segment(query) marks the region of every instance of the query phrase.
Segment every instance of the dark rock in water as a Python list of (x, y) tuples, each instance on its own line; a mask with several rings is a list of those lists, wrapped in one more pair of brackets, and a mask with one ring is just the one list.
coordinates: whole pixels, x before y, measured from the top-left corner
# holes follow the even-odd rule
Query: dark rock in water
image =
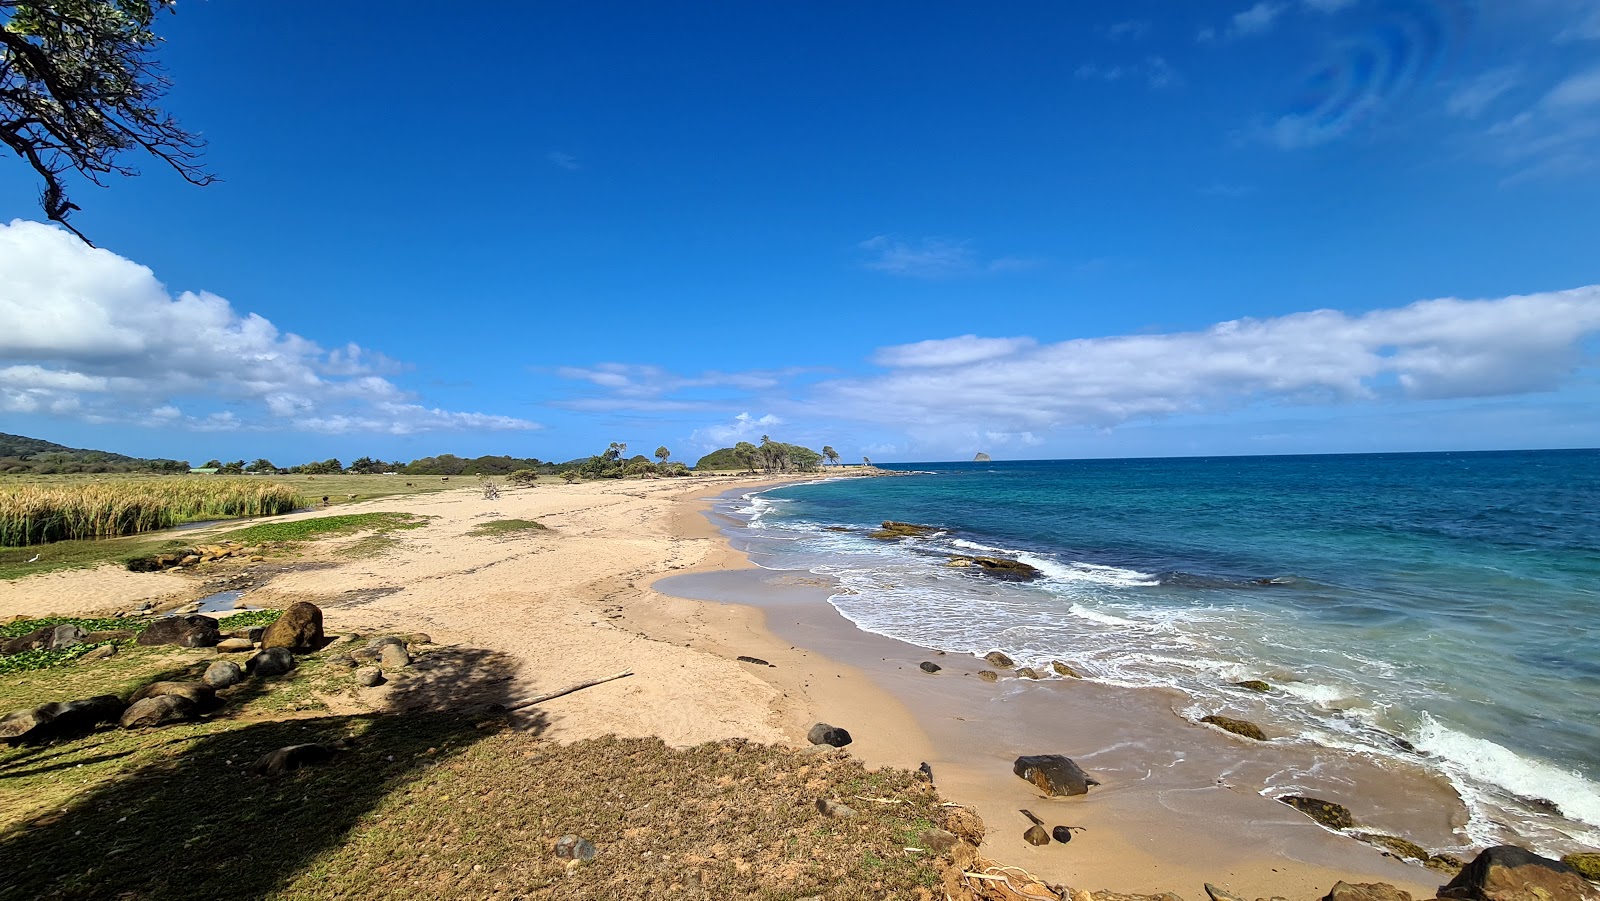
[(1600, 853), (1574, 853), (1563, 856), (1561, 862), (1572, 868), (1587, 879), (1594, 881), (1600, 881)]
[(1067, 843), (1071, 841), (1072, 837), (1072, 832), (1071, 828), (1063, 825), (1054, 827), (1051, 831), (1051, 837), (1056, 841), (1060, 843)]
[(1042, 577), (1043, 573), (1034, 566), (1020, 561), (1003, 558), (987, 557), (972, 557), (970, 558), (952, 558), (950, 565), (955, 566), (957, 560), (965, 561), (959, 565), (975, 567), (983, 574), (1006, 581), (1032, 581)]
[(99, 724), (116, 722), (126, 707), (116, 695), (102, 695), (82, 700), (48, 703), (32, 709), (15, 712), (0, 718), (0, 738), (9, 744), (36, 743), (54, 740), (75, 738), (93, 731)]
[(1264, 693), (1272, 690), (1272, 686), (1267, 682), (1260, 680), (1248, 680), (1232, 683), (1234, 686)]
[(261, 776), (276, 777), (312, 764), (323, 762), (333, 757), (335, 752), (331, 747), (314, 743), (309, 743), (284, 747), (268, 753), (259, 758), (252, 766), (252, 772)]
[(1522, 800), (1530, 807), (1539, 812), (1555, 816), (1563, 816), (1563, 813), (1559, 805), (1555, 802), (1547, 799), (1536, 797), (1523, 797)]
[(1258, 741), (1268, 741), (1267, 737), (1260, 727), (1250, 722), (1220, 715), (1210, 715), (1202, 718), (1200, 722), (1216, 726), (1228, 732)]
[(846, 533), (854, 532), (855, 530), (849, 527), (835, 526), (828, 526), (823, 528), (826, 531)]
[(1349, 829), (1355, 826), (1355, 819), (1348, 809), (1339, 804), (1305, 796), (1289, 795), (1276, 799), (1304, 813), (1320, 824), (1332, 829), (1339, 830)]
[(1051, 666), (1056, 674), (1065, 677), (1079, 679), (1083, 678), (1081, 674), (1072, 667), (1065, 663), (1060, 661), (1052, 661)]
[(851, 743), (853, 739), (847, 730), (824, 723), (819, 722), (810, 729), (807, 737), (812, 745), (828, 745), (834, 747), (843, 747)]
[(1383, 849), (1397, 857), (1425, 863), (1429, 858), (1427, 850), (1416, 844), (1403, 838), (1383, 834), (1364, 832), (1358, 832), (1352, 836), (1359, 840)]
[(136, 643), (141, 646), (174, 645), (187, 648), (214, 647), (221, 639), (217, 619), (192, 613), (191, 615), (165, 617), (155, 620), (136, 638)]
[(767, 661), (763, 659), (751, 656), (741, 655), (736, 658), (737, 661), (762, 666), (774, 666)]
[(1406, 892), (1386, 883), (1353, 884), (1341, 881), (1335, 884), (1323, 901), (1413, 901), (1412, 896)]
[(869, 537), (881, 540), (898, 540), (904, 538), (923, 538), (942, 530), (936, 527), (891, 521), (884, 521), (880, 529), (869, 533)]
[(584, 861), (592, 860), (598, 853), (596, 846), (586, 839), (576, 835), (569, 834), (561, 837), (557, 842), (555, 848), (555, 856), (561, 859)]
[(977, 676), (984, 681), (992, 683), (997, 682), (1000, 676), (995, 671), (989, 670), (982, 670), (977, 673)]
[(984, 660), (993, 666), (1000, 668), (1010, 668), (1015, 665), (1013, 660), (1001, 651), (994, 651), (985, 655)]
[(1507, 845), (1489, 848), (1481, 853), (1439, 892), (1439, 898), (1469, 901), (1600, 901), (1600, 890), (1567, 864), (1540, 856), (1522, 848)]
[(245, 669), (248, 674), (259, 677), (268, 677), (286, 674), (296, 666), (293, 656), (286, 648), (277, 647), (263, 650), (254, 655), (247, 661)]
[(1025, 678), (1035, 680), (1042, 678), (1040, 673), (1030, 667), (1023, 667), (1016, 670), (1016, 676), (1019, 678)]
[(202, 678), (205, 683), (214, 689), (227, 688), (243, 680), (243, 672), (235, 662), (219, 660), (208, 666)]
[(939, 665), (926, 661), (919, 664), (919, 668), (923, 671), (932, 674), (937, 673), (942, 669)]
[(1024, 834), (1024, 840), (1032, 845), (1039, 846), (1047, 845), (1051, 841), (1049, 833), (1040, 825), (1032, 825)]
[(306, 651), (319, 649), (325, 641), (322, 611), (316, 605), (302, 601), (290, 605), (280, 617), (267, 627), (260, 640), (263, 648), (281, 648)]
[(1016, 775), (1032, 783), (1048, 796), (1070, 796), (1086, 794), (1089, 787), (1100, 784), (1086, 775), (1070, 758), (1062, 755), (1023, 755), (1014, 760), (1013, 770)]
[(194, 704), (182, 696), (174, 695), (162, 695), (142, 699), (130, 705), (120, 717), (119, 724), (125, 729), (155, 727), (192, 718), (196, 711)]

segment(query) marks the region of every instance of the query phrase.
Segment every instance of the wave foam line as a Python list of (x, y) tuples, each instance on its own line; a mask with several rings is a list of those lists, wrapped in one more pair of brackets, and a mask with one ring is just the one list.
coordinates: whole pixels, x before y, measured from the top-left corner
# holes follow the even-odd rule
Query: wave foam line
[(1443, 725), (1424, 712), (1416, 745), (1418, 749), (1444, 758), (1474, 780), (1498, 786), (1520, 797), (1543, 799), (1555, 802), (1565, 816), (1593, 826), (1600, 826), (1600, 787), (1577, 774), (1552, 764), (1524, 757), (1494, 742), (1462, 733)]

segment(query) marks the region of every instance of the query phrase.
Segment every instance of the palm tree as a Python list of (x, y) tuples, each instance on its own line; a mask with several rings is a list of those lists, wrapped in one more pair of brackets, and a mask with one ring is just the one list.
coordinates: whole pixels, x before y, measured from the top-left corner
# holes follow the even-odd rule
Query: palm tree
[(822, 450), (822, 454), (829, 464), (838, 465), (840, 461), (840, 455), (830, 446), (825, 445)]

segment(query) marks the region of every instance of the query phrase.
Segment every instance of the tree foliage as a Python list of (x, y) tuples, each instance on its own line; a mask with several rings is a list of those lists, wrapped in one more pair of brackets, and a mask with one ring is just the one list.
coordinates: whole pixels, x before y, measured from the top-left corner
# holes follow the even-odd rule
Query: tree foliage
[(134, 176), (139, 171), (125, 159), (125, 152), (144, 153), (168, 165), (188, 182), (204, 186), (216, 180), (198, 164), (205, 142), (182, 127), (158, 105), (171, 84), (151, 55), (161, 40), (151, 30), (157, 12), (174, 8), (174, 0), (0, 0), (0, 141), (24, 161), (45, 181), (39, 199), (46, 216), (88, 241), (67, 219), (80, 207), (69, 198), (63, 177), (72, 170), (100, 186), (109, 175)]
[(696, 470), (707, 471), (741, 469), (746, 471), (761, 470), (769, 473), (808, 472), (817, 470), (823, 458), (822, 454), (803, 446), (774, 441), (768, 436), (762, 436), (760, 445), (744, 442), (737, 443), (734, 447), (720, 449), (704, 456), (696, 464)]

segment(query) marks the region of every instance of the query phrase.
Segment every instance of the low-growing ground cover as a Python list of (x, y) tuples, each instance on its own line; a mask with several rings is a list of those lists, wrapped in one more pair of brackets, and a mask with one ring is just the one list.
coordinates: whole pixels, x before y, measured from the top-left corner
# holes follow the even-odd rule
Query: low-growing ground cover
[(467, 533), (474, 536), (504, 536), (508, 537), (523, 533), (547, 531), (547, 527), (537, 521), (509, 518), (492, 520), (475, 526)]

